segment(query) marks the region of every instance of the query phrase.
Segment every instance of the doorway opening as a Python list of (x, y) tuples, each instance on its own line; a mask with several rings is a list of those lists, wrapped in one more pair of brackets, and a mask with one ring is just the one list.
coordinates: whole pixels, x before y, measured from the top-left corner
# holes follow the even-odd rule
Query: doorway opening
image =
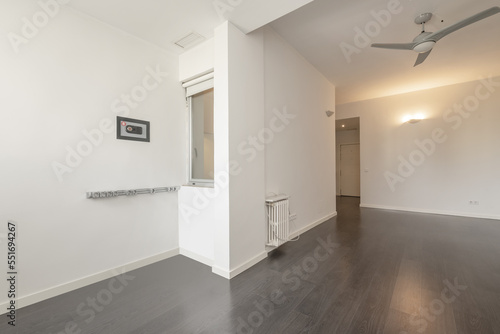
[(360, 120), (358, 116), (354, 118), (336, 120), (336, 166), (337, 188), (336, 190), (337, 196), (361, 197), (360, 161)]

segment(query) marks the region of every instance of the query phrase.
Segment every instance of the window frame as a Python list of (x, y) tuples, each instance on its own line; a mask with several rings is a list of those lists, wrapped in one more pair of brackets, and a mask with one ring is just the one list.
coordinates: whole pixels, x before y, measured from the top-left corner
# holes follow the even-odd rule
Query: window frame
[[(213, 80), (213, 76), (206, 80), (201, 81), (189, 86), (182, 86), (186, 87), (186, 96), (187, 108), (189, 116), (189, 133), (188, 148), (189, 152), (188, 171), (188, 185), (192, 186), (196, 186), (213, 187), (214, 183), (214, 179), (205, 179), (193, 178), (193, 151), (194, 153), (193, 144), (193, 135), (194, 137), (193, 128), (193, 117), (192, 100), (193, 96), (197, 95), (204, 92), (214, 89)], [(213, 109), (213, 114), (215, 111)]]

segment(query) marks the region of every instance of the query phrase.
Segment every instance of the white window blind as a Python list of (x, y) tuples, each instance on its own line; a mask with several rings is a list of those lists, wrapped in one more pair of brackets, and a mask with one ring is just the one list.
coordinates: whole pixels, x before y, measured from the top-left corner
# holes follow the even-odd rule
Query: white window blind
[(183, 83), (182, 86), (187, 89), (186, 90), (186, 97), (189, 97), (196, 94), (214, 87), (214, 74), (215, 73), (211, 72), (209, 73), (199, 77)]

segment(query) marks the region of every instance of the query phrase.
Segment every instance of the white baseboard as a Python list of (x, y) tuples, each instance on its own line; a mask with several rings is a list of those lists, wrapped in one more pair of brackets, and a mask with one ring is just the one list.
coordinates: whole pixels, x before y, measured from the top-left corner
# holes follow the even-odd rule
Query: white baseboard
[(230, 279), (230, 271), (227, 270), (223, 268), (213, 265), (212, 267), (212, 271), (213, 273), (218, 275), (227, 279)]
[(337, 211), (336, 211), (332, 213), (298, 230), (291, 233), (290, 238), (291, 239), (295, 238), (300, 235), (317, 226), (334, 217), (337, 216)]
[[(57, 296), (98, 282), (104, 280), (114, 277), (118, 273), (128, 272), (169, 258), (179, 254), (179, 249), (176, 248), (166, 252), (125, 264), (125, 265), (94, 274), (69, 282), (44, 290), (25, 296), (20, 297), (16, 301), (16, 308), (19, 309)], [(0, 315), (7, 313), (6, 309), (9, 302), (5, 302), (0, 304)]]
[(361, 202), (360, 207), (366, 208), (370, 208), (388, 210), (401, 211), (432, 214), (465, 217), (470, 218), (491, 219), (496, 220), (500, 220), (500, 215), (489, 215), (474, 213), (467, 213), (451, 211), (439, 210), (423, 209), (403, 207), (378, 205), (362, 203)]
[(262, 252), (251, 259), (247, 261), (233, 269), (229, 270), (216, 266), (212, 266), (212, 272), (227, 279), (231, 279), (253, 266), (267, 257), (267, 252), (264, 251)]
[[(259, 262), (267, 257), (268, 251), (264, 251), (236, 268), (229, 271), (229, 270), (216, 266), (212, 266), (212, 272), (227, 279), (230, 279), (236, 276)], [(290, 238), (294, 238), (301, 234), (302, 234), (315, 227), (336, 216), (337, 212), (336, 211), (332, 213), (304, 227), (303, 227), (296, 231), (291, 233)]]
[(206, 266), (212, 267), (213, 263), (213, 259), (208, 258), (188, 250), (181, 248), (179, 250), (179, 254), (185, 256), (203, 264), (208, 265)]

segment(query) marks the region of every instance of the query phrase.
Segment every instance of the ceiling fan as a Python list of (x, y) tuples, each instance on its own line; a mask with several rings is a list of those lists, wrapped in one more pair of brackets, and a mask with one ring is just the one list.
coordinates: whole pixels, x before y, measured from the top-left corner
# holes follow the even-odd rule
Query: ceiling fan
[(432, 13), (425, 13), (418, 16), (414, 20), (416, 24), (422, 25), (422, 32), (410, 43), (375, 43), (371, 45), (372, 47), (389, 49), (406, 50), (412, 50), (419, 53), (416, 62), (414, 66), (421, 64), (429, 55), (437, 41), (451, 33), (490, 16), (500, 12), (500, 7), (496, 6), (483, 11), (436, 32), (425, 32), (425, 24), (432, 18)]

